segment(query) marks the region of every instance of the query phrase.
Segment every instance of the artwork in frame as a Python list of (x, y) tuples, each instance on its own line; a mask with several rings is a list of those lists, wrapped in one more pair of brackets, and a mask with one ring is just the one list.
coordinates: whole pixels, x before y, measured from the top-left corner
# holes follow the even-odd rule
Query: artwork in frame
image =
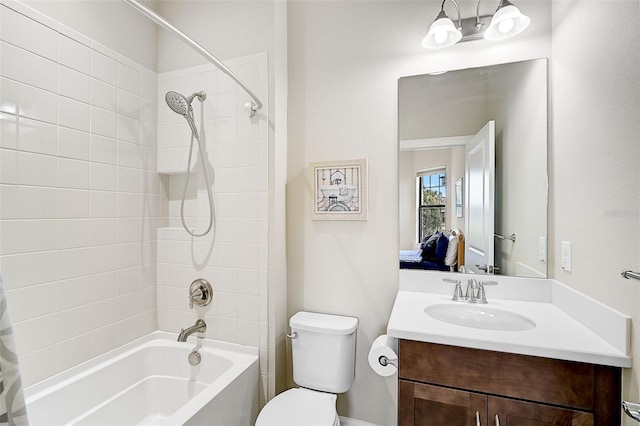
[(312, 187), (312, 220), (367, 220), (368, 201), (367, 196), (368, 175), (366, 159), (318, 162), (310, 163), (309, 168), (309, 176)]

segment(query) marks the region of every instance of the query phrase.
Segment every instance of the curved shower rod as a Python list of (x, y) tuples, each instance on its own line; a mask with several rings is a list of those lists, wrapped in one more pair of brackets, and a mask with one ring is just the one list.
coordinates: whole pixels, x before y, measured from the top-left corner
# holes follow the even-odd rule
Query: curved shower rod
[(248, 112), (250, 117), (254, 116), (256, 111), (262, 108), (263, 104), (250, 88), (225, 65), (219, 60), (187, 35), (175, 27), (161, 16), (138, 0), (122, 0), (126, 3), (159, 25), (186, 43), (190, 47), (203, 56), (210, 62), (232, 79), (254, 100), (244, 105)]

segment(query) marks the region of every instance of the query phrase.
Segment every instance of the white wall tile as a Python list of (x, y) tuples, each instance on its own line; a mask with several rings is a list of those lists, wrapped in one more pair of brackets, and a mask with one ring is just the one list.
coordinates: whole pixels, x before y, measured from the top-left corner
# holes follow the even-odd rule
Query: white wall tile
[(140, 74), (140, 96), (145, 99), (151, 102), (155, 105), (157, 102), (157, 97), (158, 81), (156, 73), (144, 67), (141, 67)]
[(62, 188), (89, 189), (89, 169), (90, 163), (86, 161), (62, 158), (58, 158), (58, 166), (57, 187)]
[(111, 85), (116, 86), (118, 82), (118, 65), (115, 60), (106, 56), (99, 52), (92, 50), (91, 53), (91, 76)]
[(117, 215), (117, 193), (113, 192), (91, 191), (90, 194), (90, 217), (95, 218), (115, 218)]
[(0, 42), (0, 56), (3, 60), (0, 63), (0, 74), (5, 77), (52, 92), (56, 91), (57, 81), (56, 83), (57, 67), (55, 62), (7, 43)]
[(76, 130), (63, 127), (58, 127), (58, 156), (62, 157), (79, 159), (84, 160), (89, 160), (90, 156), (90, 134), (86, 132)]
[(140, 121), (154, 125), (157, 124), (157, 104), (154, 102), (146, 100), (147, 99), (140, 98), (139, 115)]
[(130, 243), (135, 242), (140, 240), (141, 230), (141, 220), (138, 216), (138, 218), (122, 218), (117, 220), (118, 222), (117, 237), (118, 243)]
[(139, 169), (133, 169), (122, 167), (118, 167), (118, 182), (117, 189), (118, 191), (127, 192), (139, 193), (141, 186), (141, 175)]
[(58, 93), (66, 97), (85, 103), (89, 103), (90, 99), (90, 77), (87, 75), (62, 65), (58, 67)]
[(140, 97), (125, 90), (119, 89), (118, 92), (118, 113), (126, 116), (135, 120), (140, 120)]
[(134, 69), (123, 63), (118, 63), (118, 79), (119, 87), (132, 93), (132, 94), (139, 95), (140, 93), (140, 71)]
[(117, 260), (117, 265), (119, 269), (128, 268), (134, 267), (140, 263), (141, 255), (141, 243), (127, 243), (118, 245)]
[(157, 143), (158, 131), (156, 126), (145, 122), (140, 122), (140, 144), (152, 148), (157, 148)]
[(2, 185), (0, 188), (0, 195), (2, 199), (1, 211), (3, 219), (24, 219), (55, 218), (57, 209), (57, 188), (49, 188), (25, 186), (10, 186)]
[(89, 192), (85, 190), (65, 189), (57, 189), (57, 217), (62, 219), (67, 218), (85, 218), (89, 216)]
[(237, 143), (221, 143), (209, 145), (207, 147), (207, 151), (209, 160), (214, 169), (223, 168), (232, 168), (237, 167), (239, 158)]
[(140, 194), (132, 193), (119, 193), (117, 196), (117, 217), (122, 218), (134, 218), (142, 216), (141, 196)]
[(90, 248), (90, 269), (92, 274), (102, 273), (117, 270), (117, 245), (107, 245), (103, 246), (94, 246)]
[(65, 35), (60, 34), (58, 37), (58, 59), (59, 63), (83, 73), (87, 75), (91, 74), (91, 49), (87, 46)]
[(0, 78), (0, 92), (2, 95), (2, 101), (0, 104), (0, 109), (5, 112), (39, 120), (54, 124), (57, 124), (57, 96), (53, 93), (37, 88), (4, 78)]
[(90, 109), (88, 104), (76, 101), (65, 97), (59, 96), (58, 99), (58, 124), (61, 126), (68, 127), (74, 129), (88, 132), (90, 129)]
[(91, 78), (91, 98), (90, 100), (92, 105), (114, 112), (117, 112), (117, 103), (118, 99), (117, 94), (118, 92), (116, 87), (101, 80), (95, 78)]
[(16, 184), (18, 181), (18, 152), (13, 150), (0, 149), (0, 178), (4, 184)]
[(91, 153), (91, 161), (115, 165), (117, 164), (117, 140), (115, 139), (109, 138), (95, 134), (92, 134), (90, 139)]
[(126, 142), (121, 142), (121, 140), (118, 144), (118, 165), (121, 166), (133, 168), (140, 168), (141, 156), (140, 145)]
[(90, 233), (90, 221), (87, 219), (68, 219), (64, 220), (59, 220), (55, 221), (56, 237), (56, 249), (67, 249), (87, 247), (90, 245), (91, 236)]
[(0, 221), (0, 231), (2, 235), (0, 242), (0, 255), (13, 254), (52, 250), (56, 248), (55, 221), (47, 219), (48, 220), (4, 220)]
[[(0, 270), (2, 270), (4, 287), (8, 290), (52, 281), (57, 272), (57, 253), (54, 251), (46, 251), (42, 252), (34, 252), (14, 255), (0, 256)], [(38, 265), (38, 268), (34, 268), (33, 265)]]
[(117, 120), (116, 113), (105, 110), (101, 108), (91, 107), (90, 111), (91, 119), (91, 133), (112, 138), (117, 138)]
[(17, 176), (16, 183), (21, 185), (44, 186), (56, 186), (57, 164), (57, 159), (53, 156), (23, 152), (17, 152)]
[(49, 59), (53, 61), (57, 61), (57, 33), (53, 30), (25, 16), (7, 8), (3, 8), (3, 12), (0, 17), (1, 21), (0, 26), (2, 29), (2, 40)]
[(92, 246), (107, 245), (117, 243), (117, 223), (116, 219), (90, 219), (90, 243)]
[(138, 120), (134, 119), (118, 114), (117, 119), (117, 138), (120, 140), (140, 144), (140, 123)]
[(117, 189), (118, 181), (118, 174), (117, 167), (111, 165), (96, 163), (91, 163), (90, 168), (90, 182), (89, 186), (91, 190), (114, 191)]
[[(14, 292), (15, 307), (24, 307), (28, 297), (37, 294), (41, 297), (16, 315), (23, 333), (29, 333), (40, 325), (32, 319), (45, 317), (48, 324), (55, 323), (53, 335), (46, 327), (38, 327), (52, 339), (41, 339), (35, 333), (22, 341), (21, 360), (34, 369), (23, 376), (29, 381), (42, 378), (156, 328), (155, 266), (156, 256), (155, 229), (164, 221), (160, 216), (167, 213), (160, 203), (167, 202), (157, 175), (149, 171), (156, 168), (156, 74), (75, 32), (37, 14), (32, 14), (60, 31), (55, 31), (1, 6), (0, 44), (0, 91), (2, 95), (0, 122), (0, 231), (0, 263), (8, 290)], [(144, 217), (140, 192), (143, 176), (149, 194)], [(117, 304), (118, 277), (121, 290), (132, 294)], [(45, 360), (56, 368), (42, 369), (33, 364)], [(120, 81), (121, 120), (117, 117), (119, 77)], [(146, 121), (141, 133), (140, 117)], [(26, 13), (32, 10), (16, 3)], [(141, 304), (142, 295), (150, 299)], [(118, 134), (122, 140), (118, 151)], [(146, 97), (142, 106), (140, 94)], [(119, 267), (127, 269), (118, 275)]]

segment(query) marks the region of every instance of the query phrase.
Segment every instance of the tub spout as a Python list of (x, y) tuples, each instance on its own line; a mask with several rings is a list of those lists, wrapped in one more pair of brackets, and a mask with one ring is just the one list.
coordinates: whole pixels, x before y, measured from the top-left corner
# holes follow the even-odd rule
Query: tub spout
[(186, 342), (187, 338), (191, 335), (197, 332), (201, 333), (205, 332), (207, 327), (205, 321), (201, 319), (198, 319), (195, 324), (183, 330), (182, 328), (177, 340), (179, 342)]

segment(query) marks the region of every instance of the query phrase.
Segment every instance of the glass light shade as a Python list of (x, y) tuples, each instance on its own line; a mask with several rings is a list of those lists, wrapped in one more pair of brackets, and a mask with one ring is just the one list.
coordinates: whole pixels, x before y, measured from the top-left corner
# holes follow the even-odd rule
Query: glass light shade
[(530, 22), (530, 18), (525, 15), (523, 15), (517, 7), (505, 0), (505, 5), (497, 10), (492, 19), (484, 35), (485, 39), (490, 40), (499, 40), (511, 37), (521, 32), (529, 26)]
[(431, 49), (437, 49), (450, 46), (458, 42), (462, 37), (461, 31), (457, 29), (451, 19), (441, 13), (435, 21), (431, 25), (427, 34), (422, 41), (422, 46)]

